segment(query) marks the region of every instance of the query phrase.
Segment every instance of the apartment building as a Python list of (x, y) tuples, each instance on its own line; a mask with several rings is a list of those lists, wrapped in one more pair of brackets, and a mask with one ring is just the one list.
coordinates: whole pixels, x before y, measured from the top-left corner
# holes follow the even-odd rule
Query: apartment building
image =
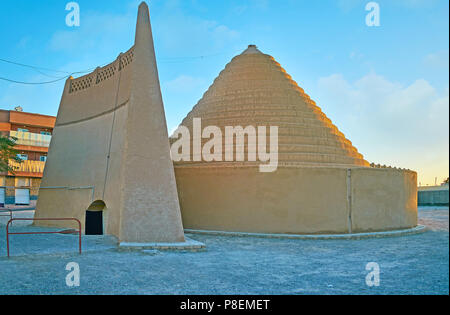
[(19, 106), (14, 110), (0, 110), (0, 134), (17, 138), (17, 144), (15, 148), (19, 153), (19, 157), (24, 161), (20, 164), (10, 161), (11, 165), (16, 167), (15, 173), (0, 173), (0, 206), (11, 204), (22, 205), (28, 205), (37, 199), (39, 188), (41, 181), (55, 122), (57, 117), (23, 112)]

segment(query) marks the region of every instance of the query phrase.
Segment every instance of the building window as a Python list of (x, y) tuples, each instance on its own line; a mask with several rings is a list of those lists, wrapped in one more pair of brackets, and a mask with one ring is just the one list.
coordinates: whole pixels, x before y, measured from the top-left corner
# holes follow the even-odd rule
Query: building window
[(47, 156), (40, 156), (40, 161), (42, 162), (46, 162), (47, 160)]
[(29, 132), (29, 130), (27, 129), (22, 128), (18, 128), (17, 131), (20, 132)]
[(40, 134), (43, 135), (51, 136), (52, 135), (51, 132), (47, 131), (41, 131)]
[(20, 159), (25, 161), (28, 160), (28, 155), (26, 154), (17, 154), (17, 157)]

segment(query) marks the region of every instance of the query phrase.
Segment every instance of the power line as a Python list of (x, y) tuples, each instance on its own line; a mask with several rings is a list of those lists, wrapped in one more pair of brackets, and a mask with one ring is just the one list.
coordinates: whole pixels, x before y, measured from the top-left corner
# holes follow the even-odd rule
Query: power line
[(52, 81), (40, 82), (26, 82), (13, 80), (1, 77), (0, 76), (0, 80), (2, 80), (8, 82), (19, 84), (30, 85), (41, 85), (54, 83), (60, 81), (61, 81), (70, 77), (70, 75)]
[(175, 57), (159, 58), (157, 59), (161, 60), (161, 63), (181, 63), (185, 62), (198, 60), (202, 60), (206, 58), (218, 56), (230, 53), (234, 53), (241, 52), (244, 50), (236, 50), (232, 52), (225, 52), (207, 55), (194, 56), (184, 57)]
[[(3, 62), (11, 64), (29, 68), (33, 69), (44, 75), (48, 75), (38, 70), (41, 70), (55, 72), (61, 73), (69, 75), (84, 73), (92, 71), (96, 69), (96, 67), (81, 71), (72, 72), (60, 70), (58, 70), (42, 67), (25, 64), (12, 61), (1, 58), (0, 57), (0, 61)], [(102, 65), (103, 66), (107, 64)]]
[[(0, 58), (0, 61), (6, 63), (28, 68), (32, 69), (41, 74), (42, 75), (52, 78), (56, 78), (55, 80), (40, 82), (27, 82), (21, 81), (0, 77), (0, 80), (8, 82), (17, 84), (32, 85), (42, 85), (55, 83), (66, 79), (76, 74), (81, 74), (91, 72), (97, 68), (97, 67), (81, 71), (71, 72), (61, 70), (57, 70), (44, 67), (35, 66)], [(177, 57), (161, 58), (161, 63), (181, 63), (198, 60), (202, 60), (206, 58), (222, 55), (228, 52), (223, 52), (215, 54), (207, 55), (195, 56), (187, 57)], [(44, 73), (40, 70), (53, 72), (58, 73), (64, 73), (67, 75), (62, 77), (58, 77)], [(99, 67), (107, 65), (107, 63)]]
[(42, 69), (46, 71), (50, 71), (57, 72), (65, 73), (67, 72), (55, 70), (37, 67), (29, 65), (27, 65), (19, 63), (4, 59), (0, 58), (1, 63), (2, 62), (20, 66), (30, 68), (43, 75), (47, 77), (54, 78), (60, 78), (43, 72), (39, 69)]
[(160, 58), (161, 61), (177, 61), (188, 60), (203, 59), (205, 58), (217, 56), (225, 54), (226, 53), (217, 53), (219, 54), (203, 55), (198, 56), (182, 57), (174, 57)]
[(0, 57), (0, 61), (11, 64), (16, 65), (33, 69), (38, 69), (46, 71), (56, 72), (70, 74), (70, 72), (65, 71), (57, 70), (41, 67), (30, 65), (25, 64), (12, 61), (1, 58)]
[[(91, 68), (86, 70), (73, 72), (69, 72), (65, 71), (57, 70), (29, 65), (16, 62), (0, 58), (0, 61), (7, 63), (16, 65), (24, 67), (30, 68), (47, 77), (56, 78), (55, 80), (40, 82), (27, 82), (21, 81), (0, 77), (0, 80), (8, 82), (17, 84), (32, 85), (42, 85), (55, 83), (66, 79), (76, 74), (81, 74), (91, 72), (97, 68)], [(58, 77), (44, 73), (39, 69), (42, 69), (46, 71), (50, 71), (62, 73), (66, 73), (67, 75), (62, 77)]]

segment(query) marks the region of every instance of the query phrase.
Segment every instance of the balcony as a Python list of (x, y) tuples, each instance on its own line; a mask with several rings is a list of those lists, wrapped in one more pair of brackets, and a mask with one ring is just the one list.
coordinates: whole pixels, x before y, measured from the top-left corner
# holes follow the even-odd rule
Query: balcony
[(14, 171), (16, 174), (23, 173), (30, 174), (34, 174), (38, 176), (42, 176), (44, 170), (45, 164), (45, 162), (37, 161), (26, 160), (21, 163), (20, 164), (14, 161), (10, 160), (9, 164), (13, 169), (14, 167)]
[(28, 132), (10, 131), (10, 136), (18, 139), (16, 142), (17, 145), (33, 146), (40, 147), (49, 147), (52, 136), (33, 133)]

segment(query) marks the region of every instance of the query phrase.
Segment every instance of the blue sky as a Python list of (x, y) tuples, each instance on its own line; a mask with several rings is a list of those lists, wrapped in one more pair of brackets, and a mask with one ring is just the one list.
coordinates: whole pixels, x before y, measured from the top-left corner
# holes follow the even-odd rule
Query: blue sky
[[(409, 168), (418, 171), (421, 184), (434, 184), (436, 176), (440, 183), (448, 174), (449, 124), (448, 119), (449, 97), (449, 6), (448, 0), (380, 0), (381, 27), (368, 27), (365, 23), (366, 15), (365, 6), (369, 1), (353, 0), (153, 0), (149, 3), (161, 82), (169, 129), (174, 129), (200, 98), (227, 63), (250, 44), (255, 44), (265, 53), (272, 55), (316, 102), (370, 162)], [(94, 68), (114, 60), (120, 52), (126, 51), (133, 43), (138, 0), (96, 1), (79, 0), (81, 19), (80, 27), (70, 28), (65, 25), (67, 0), (0, 0), (0, 33), (2, 40), (0, 58), (56, 70), (72, 72)], [(19, 104), (26, 111), (52, 115), (56, 115), (64, 81), (43, 86), (24, 86), (0, 81), (0, 109), (12, 109)], [(50, 81), (65, 74), (44, 70), (45, 75), (34, 70), (0, 62), (0, 77), (21, 81), (32, 82)]]

